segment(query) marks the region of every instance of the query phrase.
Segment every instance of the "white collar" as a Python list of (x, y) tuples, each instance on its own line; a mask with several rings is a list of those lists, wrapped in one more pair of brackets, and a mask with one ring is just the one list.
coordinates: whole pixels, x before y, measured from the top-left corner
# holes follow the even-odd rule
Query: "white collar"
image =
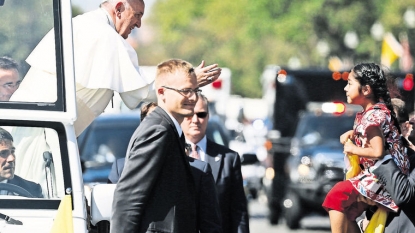
[(178, 135), (180, 138), (182, 134), (182, 130), (180, 125), (176, 119), (169, 113), (166, 111), (165, 111), (169, 116), (172, 120), (178, 133)]
[(108, 24), (116, 31), (115, 25), (113, 21), (111, 16), (109, 15), (108, 11), (103, 8), (99, 8), (102, 10), (106, 17), (108, 21)]
[[(207, 141), (206, 134), (200, 141), (195, 144), (202, 150), (202, 151), (206, 153), (207, 143)], [(193, 143), (189, 141), (186, 138), (186, 142), (189, 144), (193, 144)]]

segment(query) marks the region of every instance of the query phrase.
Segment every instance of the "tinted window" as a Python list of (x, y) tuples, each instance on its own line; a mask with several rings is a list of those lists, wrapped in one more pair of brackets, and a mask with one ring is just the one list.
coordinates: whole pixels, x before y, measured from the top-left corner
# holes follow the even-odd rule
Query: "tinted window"
[[(64, 23), (61, 19), (61, 7), (66, 9), (65, 12), (71, 11), (62, 6), (59, 0), (5, 0), (3, 6), (0, 6), (0, 57), (6, 56), (14, 60), (18, 65), (19, 79), (23, 82), (19, 85), (14, 84), (5, 87), (0, 79), (0, 92), (6, 92), (6, 89), (12, 92), (11, 97), (0, 100), (0, 108), (48, 110), (57, 111), (66, 111), (65, 100), (64, 76), (63, 41), (62, 33), (72, 30), (70, 27), (71, 17), (65, 18)], [(47, 33), (49, 35), (45, 41), (44, 46), (37, 46)], [(71, 65), (72, 52), (65, 55)], [(71, 37), (66, 36), (65, 40), (71, 40)], [(74, 68), (68, 64), (67, 69)]]
[[(125, 157), (130, 138), (138, 126), (138, 122), (133, 122), (121, 125), (116, 123), (114, 126), (115, 120), (113, 123), (107, 122), (108, 125), (94, 125), (87, 130), (80, 136), (78, 140), (81, 157), (84, 162), (86, 168), (101, 166), (111, 164), (117, 159)], [(121, 117), (118, 121), (122, 121)]]
[(296, 136), (305, 140), (309, 139), (306, 137), (316, 137), (320, 140), (316, 140), (319, 142), (330, 140), (339, 140), (340, 135), (347, 131), (352, 129), (355, 117), (354, 115), (352, 116), (337, 117), (328, 115), (318, 116), (311, 115), (307, 115), (301, 122), (297, 131)]
[[(65, 194), (65, 187), (71, 187), (71, 179), (69, 171), (69, 161), (67, 143), (64, 126), (59, 123), (28, 121), (16, 121), (0, 120), (1, 128), (9, 132), (13, 139), (12, 145), (15, 149), (14, 154), (14, 161), (9, 157), (7, 163), (2, 156), (1, 177), (7, 179), (7, 186), (0, 188), (0, 199), (12, 199), (7, 201), (0, 201), (0, 208), (31, 208), (35, 209), (56, 208), (59, 204), (60, 200)], [(36, 199), (28, 205), (29, 202), (19, 202), (19, 199)], [(12, 165), (14, 163), (14, 170), (12, 173)], [(7, 148), (1, 147), (2, 152)], [(15, 176), (6, 176), (11, 173)], [(18, 188), (14, 189), (15, 185)]]
[(209, 120), (206, 132), (206, 137), (215, 142), (221, 145), (228, 146), (229, 144), (229, 134), (226, 130), (224, 126), (218, 120), (212, 119), (213, 120)]

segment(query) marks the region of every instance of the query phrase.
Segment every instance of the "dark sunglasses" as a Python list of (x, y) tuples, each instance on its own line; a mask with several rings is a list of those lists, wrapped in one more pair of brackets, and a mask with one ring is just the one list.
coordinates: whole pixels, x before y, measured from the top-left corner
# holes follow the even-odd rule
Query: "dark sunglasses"
[(208, 114), (207, 112), (199, 112), (194, 114), (197, 115), (198, 118), (206, 118)]

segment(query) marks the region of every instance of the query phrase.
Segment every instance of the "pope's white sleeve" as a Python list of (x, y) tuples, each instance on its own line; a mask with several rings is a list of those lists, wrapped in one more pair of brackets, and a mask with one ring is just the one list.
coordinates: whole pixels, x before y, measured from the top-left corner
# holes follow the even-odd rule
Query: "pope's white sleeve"
[(148, 102), (157, 102), (157, 101), (154, 82), (151, 82), (150, 84), (142, 88), (131, 91), (120, 93), (120, 95), (123, 101), (128, 108), (133, 109), (137, 107), (139, 103), (143, 101)]

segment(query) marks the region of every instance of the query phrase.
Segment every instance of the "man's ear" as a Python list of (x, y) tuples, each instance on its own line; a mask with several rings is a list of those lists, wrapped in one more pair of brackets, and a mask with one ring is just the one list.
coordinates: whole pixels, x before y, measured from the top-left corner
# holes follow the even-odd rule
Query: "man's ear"
[(119, 1), (118, 1), (115, 6), (115, 11), (116, 15), (117, 15), (123, 11), (124, 10), (124, 6), (123, 2)]

